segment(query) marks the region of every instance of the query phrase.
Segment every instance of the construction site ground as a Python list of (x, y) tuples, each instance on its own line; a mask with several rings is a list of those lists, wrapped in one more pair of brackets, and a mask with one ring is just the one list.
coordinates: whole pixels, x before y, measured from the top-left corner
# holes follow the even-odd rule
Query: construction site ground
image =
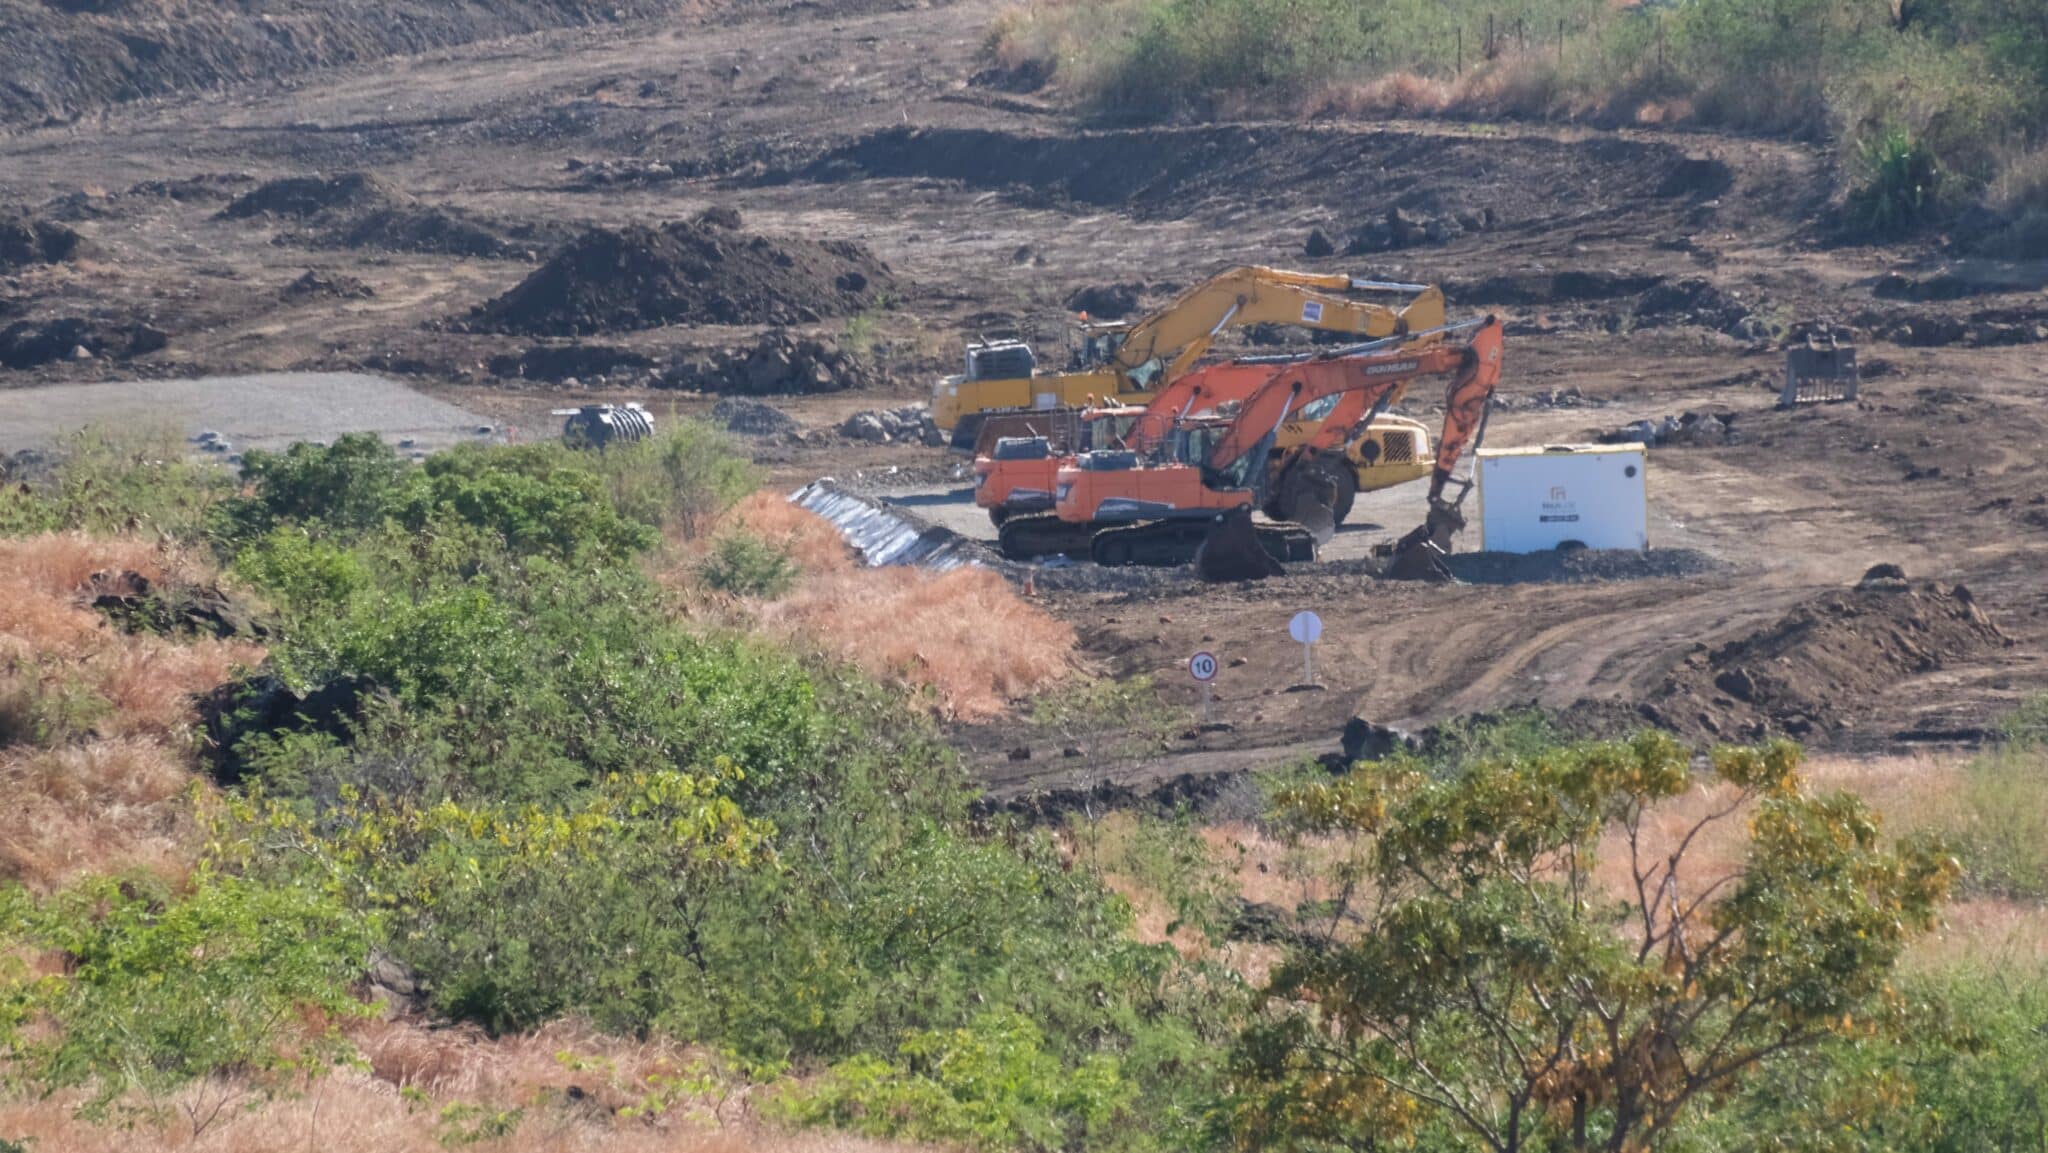
[[(1419, 485), (1366, 496), (1320, 562), (1257, 585), (1205, 587), (1181, 575), (1053, 574), (1034, 585), (1038, 602), (1078, 630), (1082, 661), (1099, 676), (1155, 678), (1165, 706), (1194, 729), (1196, 693), (1183, 664), (1199, 648), (1224, 658), (1207, 729), (1132, 748), (1114, 732), (1057, 732), (1028, 714), (956, 734), (996, 792), (1243, 768), (1326, 751), (1354, 714), (1405, 727), (1535, 702), (1601, 727), (1655, 712), (1694, 736), (1741, 738), (1763, 723), (1845, 751), (1975, 739), (2011, 704), (2048, 688), (2048, 269), (1942, 259), (1937, 239), (1892, 246), (1840, 243), (1831, 225), (1832, 158), (1802, 144), (1704, 134), (1523, 124), (1264, 123), (1192, 127), (1091, 126), (1044, 100), (971, 84), (998, 0), (905, 5), (830, 1), (701, 5), (689, 14), (530, 35), (97, 110), (75, 121), (0, 128), (0, 200), (78, 231), (86, 247), (74, 262), (0, 271), (0, 326), (66, 317), (162, 331), (162, 351), (68, 357), (0, 374), (9, 412), (37, 412), (49, 430), (95, 411), (76, 386), (126, 379), (122, 396), (147, 398), (150, 382), (253, 373), (373, 372), (396, 376), (433, 401), (435, 433), (457, 439), (466, 420), (546, 435), (549, 408), (596, 399), (642, 400), (659, 413), (708, 413), (715, 399), (613, 374), (605, 388), (506, 379), (487, 366), (536, 346), (623, 349), (657, 362), (746, 343), (766, 327), (746, 322), (619, 327), (513, 332), (475, 310), (532, 274), (555, 235), (690, 220), (712, 206), (736, 208), (749, 235), (862, 244), (895, 281), (859, 314), (884, 382), (865, 391), (767, 398), (808, 432), (751, 442), (774, 482), (792, 488), (826, 474), (972, 535), (990, 536), (957, 459), (931, 447), (853, 442), (835, 432), (848, 413), (924, 400), (967, 336), (1034, 320), (1051, 350), (1063, 301), (1078, 288), (1133, 282), (1148, 305), (1233, 263), (1326, 269), (1445, 285), (1453, 315), (1501, 312), (1511, 325), (1492, 446), (1582, 441), (1633, 422), (1693, 411), (1733, 414), (1734, 441), (1650, 450), (1651, 544), (1685, 563), (1563, 572), (1609, 579), (1420, 587), (1373, 580), (1369, 548), (1421, 518)], [(313, 221), (221, 212), (232, 199), (279, 177), (366, 172), (397, 212), (448, 212), (508, 242), (465, 255), (384, 239), (334, 240)], [(1819, 325), (1853, 326), (1866, 379), (1861, 402), (1775, 411), (1783, 339)], [(1492, 219), (1446, 243), (1359, 256), (1304, 257), (1309, 232), (1352, 233), (1394, 207)], [(1978, 611), (1996, 632), (1933, 628), (1896, 600), (1812, 609), (1883, 562), (1922, 582), (1895, 593), (1936, 614)], [(397, 431), (419, 425), (391, 398), (392, 413), (299, 411), (305, 428), (265, 425), (265, 437), (332, 435), (337, 421)], [(1310, 689), (1285, 624), (1302, 608), (1326, 622)], [(1824, 676), (1827, 700), (1790, 704), (1773, 671)], [(799, 330), (851, 340), (849, 317), (823, 305)], [(307, 271), (367, 290), (288, 292)], [(1739, 670), (1714, 652), (1773, 636)]]

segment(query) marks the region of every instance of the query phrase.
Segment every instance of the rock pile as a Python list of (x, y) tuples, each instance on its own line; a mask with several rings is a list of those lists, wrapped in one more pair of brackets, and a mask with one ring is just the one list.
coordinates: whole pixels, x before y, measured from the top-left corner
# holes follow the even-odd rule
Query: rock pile
[(672, 366), (663, 379), (664, 386), (735, 395), (774, 395), (805, 394), (867, 389), (877, 384), (877, 374), (868, 362), (829, 339), (801, 337), (780, 329), (765, 334), (752, 345), (731, 347)]
[(760, 436), (787, 436), (800, 433), (800, 424), (787, 414), (763, 402), (739, 397), (726, 397), (719, 400), (712, 410), (712, 420), (729, 431), (745, 435)]
[[(1399, 249), (1445, 244), (1465, 234), (1491, 231), (1498, 223), (1492, 208), (1429, 215), (1396, 206), (1388, 209), (1384, 217), (1370, 222), (1352, 234), (1343, 248), (1346, 255), (1361, 255)], [(1318, 255), (1318, 248), (1334, 248), (1334, 243), (1318, 230), (1312, 234), (1305, 248), (1309, 255)]]
[(360, 299), (374, 297), (374, 291), (369, 285), (357, 278), (345, 274), (335, 273), (331, 274), (309, 269), (301, 276), (286, 286), (281, 293), (283, 299), (294, 300), (313, 298)]
[(157, 351), (169, 344), (168, 334), (146, 323), (69, 316), (37, 321), (19, 321), (0, 331), (0, 367), (25, 369), (65, 359), (86, 360), (105, 357), (127, 359)]
[(1650, 447), (1667, 445), (1712, 446), (1740, 442), (1741, 437), (1734, 427), (1737, 418), (1734, 412), (1706, 413), (1688, 411), (1675, 417), (1667, 416), (1662, 421), (1640, 420), (1600, 437), (1602, 443), (1615, 444), (1637, 443)]
[(871, 443), (919, 443), (936, 447), (946, 444), (946, 436), (935, 424), (928, 406), (915, 404), (895, 409), (864, 410), (848, 417), (840, 429), (842, 435), (850, 439)]

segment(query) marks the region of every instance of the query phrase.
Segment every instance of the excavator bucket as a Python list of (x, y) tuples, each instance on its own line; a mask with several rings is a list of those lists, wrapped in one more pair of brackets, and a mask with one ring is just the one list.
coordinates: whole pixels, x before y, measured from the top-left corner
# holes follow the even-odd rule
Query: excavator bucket
[(1335, 493), (1319, 492), (1306, 499), (1297, 500), (1293, 510), (1296, 523), (1309, 532), (1318, 548), (1324, 546), (1334, 537), (1337, 525), (1334, 511), (1328, 502)]
[(1241, 506), (1218, 515), (1212, 522), (1207, 535), (1196, 551), (1194, 563), (1201, 579), (1212, 582), (1230, 582), (1262, 579), (1283, 573), (1283, 566), (1267, 552), (1259, 538), (1249, 506)]
[(1405, 535), (1395, 546), (1392, 557), (1383, 574), (1388, 579), (1448, 583), (1455, 579), (1447, 563), (1453, 536), (1466, 524), (1456, 505), (1438, 501), (1432, 503), (1425, 522)]

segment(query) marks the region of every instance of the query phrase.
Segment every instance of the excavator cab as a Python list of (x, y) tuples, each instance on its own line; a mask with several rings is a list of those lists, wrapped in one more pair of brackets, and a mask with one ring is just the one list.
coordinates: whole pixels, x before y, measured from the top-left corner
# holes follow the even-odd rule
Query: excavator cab
[(1081, 371), (1107, 364), (1114, 358), (1129, 330), (1128, 323), (1089, 323), (1084, 317), (1081, 322), (1070, 360), (1070, 371)]

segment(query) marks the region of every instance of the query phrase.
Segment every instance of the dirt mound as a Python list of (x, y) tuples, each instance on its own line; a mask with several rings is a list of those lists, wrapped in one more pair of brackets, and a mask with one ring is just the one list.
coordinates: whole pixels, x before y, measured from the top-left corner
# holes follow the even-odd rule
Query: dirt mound
[(1967, 587), (1908, 580), (1896, 566), (1879, 566), (1856, 587), (1823, 594), (1796, 606), (1778, 621), (1746, 637), (1688, 656), (1648, 703), (1657, 723), (1678, 731), (1722, 739), (1755, 739), (1775, 731), (1804, 739), (1845, 729), (1905, 679), (2012, 643), (1976, 604)]
[(675, 10), (670, 0), (354, 0), (345, 6), (313, 0), (268, 0), (260, 5), (201, 0), (174, 4), (164, 0), (34, 0), (6, 5), (0, 51), (0, 122), (22, 123), (49, 118), (67, 120), (95, 107), (186, 90), (209, 89), (244, 81), (284, 77), (314, 69), (563, 26), (597, 24)]
[(1103, 320), (1116, 320), (1124, 318), (1137, 310), (1145, 287), (1142, 283), (1130, 282), (1085, 287), (1070, 294), (1063, 303), (1069, 311), (1089, 314), (1091, 318)]
[(401, 203), (371, 210), (306, 239), (316, 246), (357, 249), (362, 248), (489, 259), (537, 260), (539, 253), (568, 239), (566, 230), (523, 223), (502, 222), (454, 208)]
[(791, 395), (867, 389), (879, 384), (879, 376), (866, 360), (827, 339), (799, 337), (780, 330), (768, 333), (753, 344), (720, 350), (708, 357), (684, 361), (672, 368), (663, 381), (664, 386), (735, 395)]
[(367, 211), (394, 201), (398, 196), (375, 177), (360, 172), (346, 172), (331, 177), (316, 175), (286, 177), (268, 181), (234, 198), (218, 214), (221, 219), (246, 219), (256, 217), (308, 219), (342, 213)]
[(46, 320), (17, 322), (0, 331), (0, 366), (13, 369), (27, 369), (65, 359), (89, 359), (107, 357), (126, 359), (157, 351), (168, 345), (169, 335), (145, 323), (77, 317), (61, 317)]
[(1570, 548), (1529, 553), (1477, 552), (1452, 553), (1445, 560), (1456, 579), (1473, 584), (1493, 585), (1653, 579), (1696, 576), (1721, 571), (1727, 566), (1707, 554), (1684, 548), (1636, 550)]
[(592, 229), (577, 238), (515, 288), (475, 310), (477, 326), (500, 331), (563, 335), (648, 328), (672, 324), (797, 324), (857, 312), (897, 289), (888, 268), (859, 243), (751, 236), (694, 221), (671, 223), (660, 228)]
[(75, 260), (81, 246), (81, 239), (78, 233), (63, 224), (37, 219), (24, 213), (0, 214), (0, 271), (12, 270), (38, 264), (52, 264)]
[(768, 436), (781, 436), (799, 432), (801, 427), (796, 420), (780, 410), (762, 402), (736, 397), (728, 397), (720, 399), (712, 410), (712, 420), (728, 431), (747, 435)]
[(1526, 306), (1607, 300), (1644, 293), (1664, 282), (1660, 276), (1596, 271), (1564, 271), (1556, 273), (1511, 273), (1473, 281), (1446, 281), (1443, 286), (1446, 296), (1464, 305), (1497, 304)]
[(330, 274), (311, 269), (282, 289), (281, 296), (287, 300), (300, 300), (316, 298), (349, 299), (362, 299), (374, 296), (374, 291), (369, 285), (357, 278), (344, 274), (336, 273)]
[(624, 372), (644, 372), (655, 367), (654, 359), (635, 351), (599, 345), (572, 344), (555, 346), (535, 345), (516, 355), (499, 355), (489, 362), (489, 369), (495, 376), (561, 382), (572, 381), (587, 382)]

